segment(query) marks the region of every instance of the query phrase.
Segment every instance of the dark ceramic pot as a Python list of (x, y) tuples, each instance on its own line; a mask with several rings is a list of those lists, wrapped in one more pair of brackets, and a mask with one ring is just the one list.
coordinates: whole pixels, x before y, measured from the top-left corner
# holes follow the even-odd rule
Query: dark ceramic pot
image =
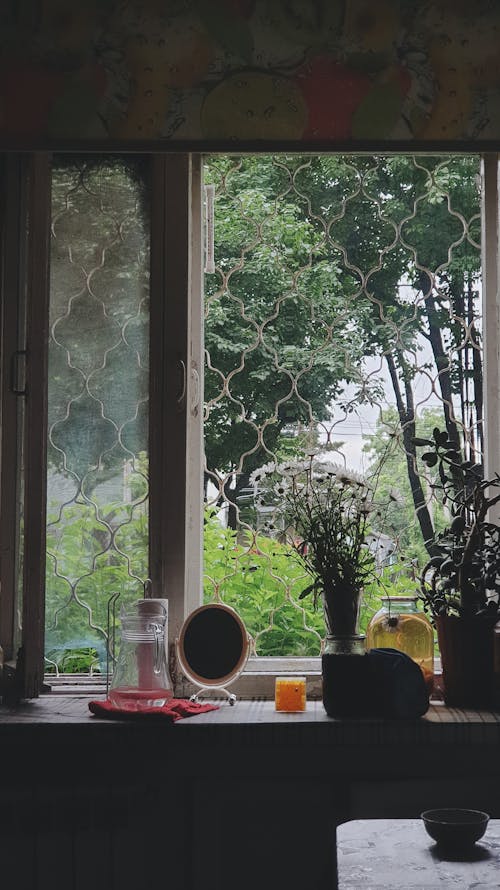
[(441, 655), (444, 699), (446, 704), (452, 707), (479, 708), (489, 709), (494, 706), (496, 698), (494, 664), (494, 628), (490, 620), (486, 620), (481, 617), (440, 616), (436, 620), (439, 647)]

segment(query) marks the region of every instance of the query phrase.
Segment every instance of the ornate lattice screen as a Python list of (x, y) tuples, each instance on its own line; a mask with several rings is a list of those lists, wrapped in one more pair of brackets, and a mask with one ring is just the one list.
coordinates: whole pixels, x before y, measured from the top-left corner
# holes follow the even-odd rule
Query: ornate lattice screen
[[(205, 450), (206, 454), (205, 598), (226, 600), (239, 610), (253, 636), (257, 655), (319, 654), (323, 620), (299, 595), (309, 581), (281, 534), (276, 512), (258, 500), (250, 478), (260, 466), (293, 458), (299, 450), (313, 451), (377, 480), (392, 502), (382, 523), (373, 523), (373, 541), (384, 592), (415, 592), (415, 575), (426, 557), (425, 542), (444, 520), (443, 507), (432, 498), (432, 475), (424, 476), (411, 438), (437, 426), (448, 431), (472, 461), (482, 461), (483, 390), (481, 329), (479, 157), (473, 156), (349, 156), (250, 155), (208, 157), (205, 180), (215, 186), (215, 272), (206, 276)], [(365, 620), (378, 595), (375, 588), (366, 591)]]
[(53, 176), (49, 367), (47, 566), (46, 595), (46, 656), (49, 670), (68, 672), (98, 669), (105, 667), (109, 604), (116, 593), (123, 600), (140, 596), (148, 571), (148, 412), (149, 383), (149, 231), (147, 191), (140, 163), (86, 158), (54, 161)]
[[(377, 481), (389, 505), (383, 520), (374, 520), (371, 539), (382, 585), (366, 589), (365, 623), (381, 592), (414, 592), (416, 575), (426, 556), (425, 540), (445, 521), (443, 506), (432, 497), (432, 472), (424, 475), (412, 437), (444, 426), (471, 460), (482, 462), (483, 376), (481, 332), (480, 201), (478, 156), (213, 155), (206, 158), (205, 180), (215, 188), (215, 272), (205, 275), (205, 497), (204, 596), (234, 604), (253, 637), (256, 655), (319, 655), (324, 628), (322, 617), (300, 593), (311, 583), (283, 535), (277, 513), (259, 498), (253, 482), (257, 468), (313, 452)], [(102, 668), (106, 653), (108, 612), (113, 596), (137, 598), (148, 573), (149, 212), (145, 179), (139, 163), (119, 159), (60, 159), (54, 164), (51, 265), (46, 650), (49, 669), (64, 672)]]

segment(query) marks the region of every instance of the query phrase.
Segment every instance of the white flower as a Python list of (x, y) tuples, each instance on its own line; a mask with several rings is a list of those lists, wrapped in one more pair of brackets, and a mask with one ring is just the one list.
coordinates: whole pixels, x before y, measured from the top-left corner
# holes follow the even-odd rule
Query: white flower
[(281, 475), (287, 477), (293, 477), (305, 473), (309, 468), (311, 464), (307, 461), (294, 461), (290, 460), (281, 464), (276, 467), (276, 472)]
[(366, 482), (361, 475), (351, 470), (344, 470), (337, 474), (337, 476), (340, 482), (345, 485), (358, 486), (368, 487)]
[(286, 478), (282, 478), (281, 480), (274, 485), (273, 490), (275, 494), (279, 497), (281, 497), (286, 494), (286, 493), (290, 488), (290, 483)]
[(312, 461), (311, 471), (315, 482), (317, 475), (326, 475), (330, 477), (334, 477), (341, 485), (364, 486), (367, 484), (361, 475), (353, 470), (332, 462), (322, 461)]
[(250, 474), (249, 480), (251, 487), (256, 487), (260, 483), (277, 472), (277, 467), (276, 463), (272, 462), (268, 462), (255, 470)]

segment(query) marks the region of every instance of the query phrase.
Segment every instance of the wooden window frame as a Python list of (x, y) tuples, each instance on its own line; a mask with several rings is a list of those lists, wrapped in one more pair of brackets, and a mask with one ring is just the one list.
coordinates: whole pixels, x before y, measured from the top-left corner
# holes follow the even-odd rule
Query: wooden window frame
[[(36, 697), (44, 686), (47, 417), (51, 153), (23, 154), (2, 155), (0, 172), (5, 198), (2, 217), (0, 416), (1, 420), (0, 513), (0, 642), (11, 669), (15, 697)], [(201, 602), (202, 526), (195, 518), (202, 516), (202, 479), (195, 485), (195, 468), (202, 463), (201, 415), (202, 355), (201, 175), (199, 154), (149, 154), (151, 203), (150, 442), (151, 489), (150, 494), (150, 572), (154, 595), (169, 597), (169, 635), (172, 654), (184, 617)], [(21, 640), (16, 640), (17, 584), (20, 536), (23, 540), (22, 621)], [(19, 454), (23, 453), (23, 531), (19, 533)], [(23, 357), (22, 391), (12, 375)], [(24, 405), (24, 424), (19, 419), (19, 401)]]
[[(0, 641), (8, 663), (18, 658), (17, 689), (20, 697), (36, 697), (43, 686), (46, 473), (46, 428), (50, 207), (50, 153), (0, 155), (0, 174), (4, 188), (2, 221), (0, 408)], [(169, 640), (171, 648), (171, 670), (175, 672), (175, 645), (183, 620), (202, 600), (203, 431), (202, 426), (203, 360), (202, 155), (182, 152), (149, 154), (151, 174), (151, 297), (150, 460), (152, 484), (150, 494), (150, 568), (154, 594), (169, 598)], [(499, 155), (490, 152), (482, 157), (483, 198), (482, 217), (483, 313), (485, 386), (485, 434), (487, 475), (500, 466), (500, 277), (499, 265), (500, 215)], [(295, 671), (308, 675), (313, 682), (320, 677), (320, 658), (278, 658), (250, 660), (237, 685), (243, 695), (272, 695), (272, 679), (277, 673)], [(20, 648), (16, 623), (19, 543), (16, 538), (18, 490), (16, 486), (20, 435), (24, 442), (24, 550), (22, 639)], [(12, 378), (13, 355), (26, 353), (26, 395), (15, 394)], [(25, 402), (24, 430), (18, 407), (19, 398)], [(177, 688), (183, 689), (182, 676), (176, 675)]]

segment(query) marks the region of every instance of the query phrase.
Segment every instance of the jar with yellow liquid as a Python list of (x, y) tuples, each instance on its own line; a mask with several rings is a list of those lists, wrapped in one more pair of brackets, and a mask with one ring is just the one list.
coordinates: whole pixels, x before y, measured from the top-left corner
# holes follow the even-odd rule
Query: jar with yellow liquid
[(381, 607), (369, 622), (366, 633), (366, 649), (389, 647), (403, 652), (411, 657), (421, 668), (428, 691), (430, 696), (434, 685), (434, 633), (432, 625), (425, 614), (419, 610), (415, 596), (382, 597)]

